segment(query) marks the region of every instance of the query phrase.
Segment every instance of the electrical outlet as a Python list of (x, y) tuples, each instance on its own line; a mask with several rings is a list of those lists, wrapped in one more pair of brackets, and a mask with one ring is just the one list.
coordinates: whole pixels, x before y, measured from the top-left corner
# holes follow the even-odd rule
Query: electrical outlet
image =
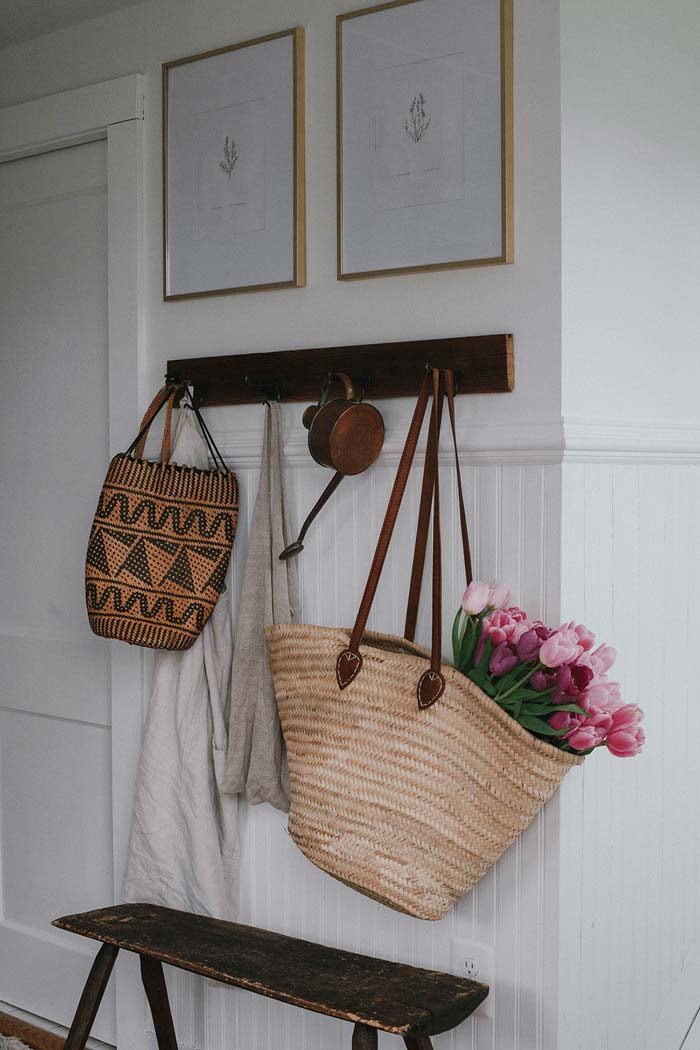
[(479, 943), (460, 938), (454, 938), (451, 943), (451, 970), (455, 975), (468, 978), (489, 985), (489, 996), (477, 1009), (474, 1016), (493, 1019), (494, 1015), (495, 981), (495, 950), (493, 946)]

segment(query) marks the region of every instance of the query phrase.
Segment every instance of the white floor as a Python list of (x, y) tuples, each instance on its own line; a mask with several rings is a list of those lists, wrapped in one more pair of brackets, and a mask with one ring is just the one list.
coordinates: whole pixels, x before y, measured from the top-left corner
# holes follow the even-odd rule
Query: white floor
[[(50, 1020), (37, 1017), (10, 1004), (0, 1001), (0, 1012), (11, 1015), (24, 1022), (35, 1026), (44, 1030), (65, 1038), (69, 1030), (62, 1026), (55, 1024)], [(93, 1038), (89, 1038), (87, 1044), (88, 1050), (114, 1050), (112, 1045)]]

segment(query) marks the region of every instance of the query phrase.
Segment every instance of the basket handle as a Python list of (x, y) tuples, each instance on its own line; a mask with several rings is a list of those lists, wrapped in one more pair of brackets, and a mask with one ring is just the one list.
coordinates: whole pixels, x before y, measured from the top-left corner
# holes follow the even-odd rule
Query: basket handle
[(438, 460), (439, 430), (444, 392), (441, 371), (432, 368), (424, 379), (404, 447), (367, 582), (348, 647), (339, 655), (336, 665), (336, 675), (339, 687), (343, 690), (356, 678), (362, 667), (363, 659), (359, 649), (397, 518), (432, 388), (431, 436), (426, 453), (431, 464), (429, 470), (433, 480), (430, 494), (433, 504), (433, 604), (431, 666), (421, 677), (417, 685), (418, 702), (423, 709), (431, 706), (444, 693), (445, 681), (441, 671), (441, 555)]
[[(416, 533), (416, 539), (404, 630), (404, 637), (410, 641), (414, 641), (422, 585), (430, 519), (432, 496), (437, 459), (431, 452), (431, 445), (435, 439), (434, 423), (432, 415), (428, 439)], [(443, 375), (449, 413), (454, 450), (461, 531), (466, 583), (471, 583), (473, 578), (470, 548), (457, 443), (454, 400), (455, 395), (454, 378), (452, 371), (446, 370)], [(441, 409), (437, 424), (437, 432), (441, 431)], [(433, 413), (436, 410), (433, 402)]]
[(151, 424), (163, 407), (167, 405), (165, 422), (161, 448), (161, 463), (168, 463), (170, 456), (170, 444), (172, 413), (175, 398), (182, 385), (174, 384), (166, 384), (156, 394), (143, 417), (139, 433), (124, 454), (129, 455), (133, 452), (135, 459), (142, 459)]
[(216, 469), (221, 469), (225, 474), (230, 472), (189, 390), (187, 383), (169, 382), (160, 389), (144, 414), (139, 433), (127, 450), (125, 456), (133, 453), (136, 459), (142, 459), (150, 426), (162, 408), (166, 405), (166, 414), (161, 449), (161, 463), (169, 462), (171, 451), (171, 433), (172, 413), (176, 396), (181, 392), (187, 397), (189, 408), (193, 411)]

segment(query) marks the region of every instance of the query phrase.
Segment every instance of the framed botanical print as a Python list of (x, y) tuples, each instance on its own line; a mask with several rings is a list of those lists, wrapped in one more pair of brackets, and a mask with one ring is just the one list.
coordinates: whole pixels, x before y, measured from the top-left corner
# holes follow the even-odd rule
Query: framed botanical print
[(304, 30), (293, 29), (163, 64), (163, 169), (164, 299), (174, 300), (283, 287), (304, 286), (305, 280), (304, 115)]
[(512, 262), (512, 0), (395, 0), (387, 3), (337, 16), (338, 278), (345, 279)]

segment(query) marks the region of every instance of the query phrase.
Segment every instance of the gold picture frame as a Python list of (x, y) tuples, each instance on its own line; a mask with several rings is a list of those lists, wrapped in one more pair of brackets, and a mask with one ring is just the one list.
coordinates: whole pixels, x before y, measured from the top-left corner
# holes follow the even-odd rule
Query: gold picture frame
[(344, 228), (343, 155), (343, 27), (355, 19), (424, 2), (424, 0), (390, 0), (384, 3), (347, 12), (336, 16), (336, 99), (337, 227), (337, 280), (348, 281), (386, 276), (510, 264), (514, 262), (514, 242), (513, 223), (514, 201), (513, 143), (513, 0), (496, 0), (500, 10), (500, 176), (501, 199), (500, 216), (501, 250), (497, 256), (394, 266), (372, 269), (345, 270), (343, 263)]
[[(278, 289), (304, 287), (306, 283), (305, 122), (305, 36), (303, 27), (296, 27), (166, 62), (162, 66), (162, 99), (163, 233), (163, 301), (176, 301)], [(292, 40), (293, 151), (292, 168), (292, 274), (289, 279), (266, 281), (235, 286), (176, 292), (171, 291), (169, 212), (169, 101), (171, 72), (183, 66), (276, 41), (288, 37)]]

